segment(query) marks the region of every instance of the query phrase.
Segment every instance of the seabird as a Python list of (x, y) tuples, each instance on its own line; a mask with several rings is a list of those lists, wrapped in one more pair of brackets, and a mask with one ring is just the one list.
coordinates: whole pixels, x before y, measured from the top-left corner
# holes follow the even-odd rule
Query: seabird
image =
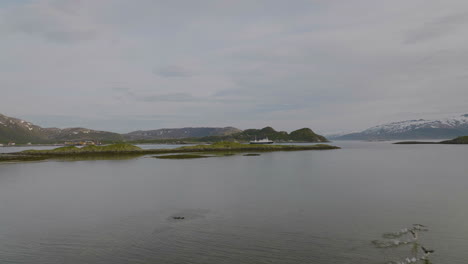
[(424, 252), (425, 256), (429, 256), (428, 255), (435, 252), (435, 250), (433, 250), (427, 249), (422, 246), (421, 247)]
[(413, 240), (417, 240), (418, 239), (417, 234), (414, 230), (410, 230), (411, 235), (412, 233)]

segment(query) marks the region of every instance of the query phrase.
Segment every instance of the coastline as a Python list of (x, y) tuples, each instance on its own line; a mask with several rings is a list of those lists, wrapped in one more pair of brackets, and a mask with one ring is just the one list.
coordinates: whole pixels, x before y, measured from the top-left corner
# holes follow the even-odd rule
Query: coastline
[(468, 144), (468, 136), (462, 136), (454, 139), (441, 141), (435, 142), (414, 141), (405, 141), (393, 143), (394, 144), (455, 144), (457, 145)]

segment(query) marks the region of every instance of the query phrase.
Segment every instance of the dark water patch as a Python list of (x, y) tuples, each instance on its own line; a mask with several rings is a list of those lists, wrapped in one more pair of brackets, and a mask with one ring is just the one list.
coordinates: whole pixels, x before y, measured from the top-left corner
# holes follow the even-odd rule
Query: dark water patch
[(213, 157), (215, 156), (210, 156), (194, 154), (177, 154), (175, 155), (169, 155), (153, 156), (154, 158), (161, 159), (191, 159), (208, 158)]
[(45, 157), (33, 156), (29, 156), (10, 154), (0, 154), (0, 162), (12, 162), (31, 161), (39, 161), (47, 159)]

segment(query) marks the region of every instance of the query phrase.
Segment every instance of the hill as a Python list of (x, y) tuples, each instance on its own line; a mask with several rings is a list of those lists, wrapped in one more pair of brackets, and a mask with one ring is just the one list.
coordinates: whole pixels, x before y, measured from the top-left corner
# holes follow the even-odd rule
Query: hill
[(57, 142), (70, 141), (83, 141), (88, 140), (110, 142), (119, 142), (124, 140), (121, 134), (111, 132), (94, 130), (85, 128), (69, 128), (61, 129), (53, 128), (51, 129), (45, 129), (48, 134), (48, 140)]
[(458, 137), (454, 139), (450, 140), (448, 140), (440, 142), (442, 144), (468, 144), (468, 136), (461, 136), (463, 137)]
[(10, 117), (0, 114), (0, 143), (16, 142), (19, 143), (27, 143), (32, 141), (37, 142), (44, 140), (47, 136), (47, 132), (42, 128), (31, 123), (20, 119)]
[(14, 142), (18, 144), (35, 143), (62, 143), (65, 141), (91, 140), (96, 141), (113, 142), (122, 141), (123, 137), (119, 134), (110, 132), (93, 130), (84, 128), (68, 128), (64, 129), (54, 128), (43, 128), (21, 119), (13, 118), (0, 114), (0, 143), (7, 144), (5, 143)]
[(267, 138), (276, 142), (290, 142), (294, 141), (299, 142), (329, 142), (326, 138), (313, 132), (310, 128), (304, 128), (296, 130), (290, 133), (283, 131), (277, 131), (271, 127), (266, 127), (261, 129), (247, 129), (241, 132), (236, 133), (226, 136), (208, 137), (200, 138), (200, 141), (214, 142), (217, 141), (238, 141), (245, 142), (253, 140), (256, 138), (258, 139)]
[(463, 137), (458, 137), (454, 139), (437, 142), (433, 141), (429, 142), (419, 141), (405, 141), (393, 143), (394, 144), (406, 145), (423, 144), (468, 144), (468, 136), (461, 136)]
[(395, 122), (372, 127), (361, 132), (348, 134), (335, 137), (331, 137), (334, 139), (343, 140), (396, 140), (419, 139), (445, 139), (468, 135), (468, 114), (463, 115), (450, 118), (431, 120), (426, 120), (424, 119)]
[(97, 141), (106, 143), (127, 141), (152, 143), (157, 142), (162, 143), (163, 140), (166, 143), (183, 140), (193, 142), (239, 141), (246, 142), (256, 139), (268, 138), (276, 142), (329, 142), (325, 137), (318, 135), (308, 128), (302, 128), (289, 133), (282, 131), (277, 131), (271, 127), (266, 127), (262, 129), (248, 129), (243, 131), (233, 127), (205, 127), (191, 128), (193, 127), (161, 129), (144, 131), (136, 131), (125, 134), (120, 134), (111, 132), (94, 130), (85, 128), (43, 128), (26, 121), (19, 119), (5, 116), (0, 114), (0, 143), (5, 144), (10, 142), (14, 142), (18, 144), (25, 144), (30, 142), (34, 144), (49, 143), (63, 143), (66, 141)]
[(240, 132), (242, 131), (238, 129), (233, 127), (225, 127), (221, 128), (215, 127), (188, 127), (184, 128), (168, 128), (153, 130), (141, 131), (141, 130), (128, 133), (122, 135), (124, 139), (129, 141), (150, 140), (171, 139), (194, 138), (198, 138), (212, 136), (224, 136)]

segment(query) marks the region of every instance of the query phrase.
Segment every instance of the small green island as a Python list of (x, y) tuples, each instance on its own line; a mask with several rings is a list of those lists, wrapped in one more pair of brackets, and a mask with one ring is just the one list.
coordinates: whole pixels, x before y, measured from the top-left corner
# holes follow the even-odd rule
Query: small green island
[[(146, 155), (162, 155), (154, 157), (165, 159), (187, 159), (208, 157), (217, 156), (228, 156), (236, 153), (259, 152), (288, 151), (325, 150), (339, 149), (339, 147), (325, 144), (305, 145), (252, 145), (233, 142), (218, 142), (208, 145), (203, 144), (169, 149), (145, 149), (129, 144), (123, 143), (100, 146), (93, 145), (81, 147), (70, 146), (62, 147), (50, 150), (27, 150), (19, 152), (4, 154), (0, 154), (0, 162), (5, 161), (13, 162), (24, 161), (34, 161), (52, 159), (70, 159), (74, 160), (97, 159), (121, 159), (125, 157), (129, 158)], [(215, 155), (206, 156), (206, 154), (213, 154)], [(166, 155), (168, 154), (179, 154), (177, 155)]]
[(438, 142), (412, 141), (405, 141), (393, 143), (394, 144), (406, 145), (415, 144), (468, 144), (468, 136), (462, 136), (451, 140), (447, 140)]

